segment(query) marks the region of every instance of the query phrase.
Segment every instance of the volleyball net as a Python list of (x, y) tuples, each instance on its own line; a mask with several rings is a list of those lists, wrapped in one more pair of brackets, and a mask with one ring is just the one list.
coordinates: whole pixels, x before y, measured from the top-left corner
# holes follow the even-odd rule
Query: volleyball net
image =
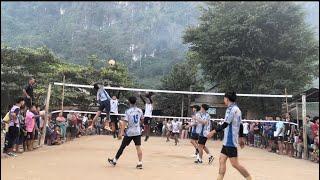
[[(181, 91), (162, 90), (154, 89), (148, 89), (130, 88), (118, 87), (104, 86), (105, 89), (114, 90), (124, 91), (143, 92), (164, 93), (174, 94), (191, 95), (197, 95), (218, 96), (223, 96), (226, 94), (225, 93), (203, 92)], [(292, 95), (280, 95), (260, 94), (237, 94), (237, 96), (242, 97), (254, 97), (273, 98), (292, 98)], [(54, 82), (54, 84), (52, 85), (59, 86), (68, 87), (93, 89), (93, 85), (88, 85), (74, 84), (66, 83)], [(191, 120), (191, 117), (167, 116), (152, 115), (151, 117), (153, 118), (166, 119), (180, 119)], [(253, 119), (251, 120), (244, 119), (241, 121), (246, 122), (259, 122), (266, 123), (264, 122), (275, 123), (280, 121), (270, 120), (255, 120)], [(82, 114), (94, 114), (97, 112), (87, 111), (86, 111), (64, 110), (63, 111), (63, 112), (67, 112), (72, 113), (72, 112)], [(125, 116), (125, 114), (117, 113), (119, 114), (110, 113), (110, 115)], [(281, 121), (281, 122), (295, 125), (299, 125), (297, 123), (289, 122), (285, 122)], [(53, 114), (61, 112), (63, 110), (59, 110), (55, 111), (52, 111), (51, 114)], [(210, 120), (213, 121), (222, 121), (225, 119), (216, 119), (214, 118)], [(107, 113), (101, 113), (104, 115)]]

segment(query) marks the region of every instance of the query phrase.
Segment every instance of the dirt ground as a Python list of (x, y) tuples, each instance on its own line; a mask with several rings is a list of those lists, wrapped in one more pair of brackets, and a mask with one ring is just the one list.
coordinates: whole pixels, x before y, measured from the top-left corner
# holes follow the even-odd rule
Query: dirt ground
[[(114, 157), (117, 150), (120, 145), (121, 141), (115, 140), (110, 136), (87, 136), (59, 146), (46, 146), (31, 152), (26, 152), (14, 158), (1, 159), (1, 179), (8, 180), (96, 180), (105, 180), (109, 179), (116, 180), (122, 180), (126, 179), (135, 180), (151, 180), (174, 179), (178, 180), (182, 179), (186, 180), (193, 179), (216, 179), (218, 172), (218, 159), (221, 148), (221, 142), (211, 141), (207, 143), (209, 148), (215, 157), (214, 161), (212, 165), (207, 164), (208, 156), (204, 155), (205, 163), (200, 165), (194, 164), (194, 159), (190, 156), (195, 152), (188, 140), (181, 140), (179, 145), (175, 147), (173, 141), (166, 143), (165, 138), (157, 137), (151, 137), (148, 142), (142, 142), (143, 156), (143, 163), (144, 169), (140, 170), (136, 169), (137, 158), (135, 148), (133, 142), (129, 145), (120, 158), (116, 167), (111, 167), (106, 161), (108, 157)], [(319, 164), (314, 163), (307, 161), (281, 156), (254, 148), (246, 147), (239, 151), (240, 161), (248, 170), (256, 180), (317, 180), (319, 179)], [(225, 180), (244, 179), (231, 165), (228, 160)]]

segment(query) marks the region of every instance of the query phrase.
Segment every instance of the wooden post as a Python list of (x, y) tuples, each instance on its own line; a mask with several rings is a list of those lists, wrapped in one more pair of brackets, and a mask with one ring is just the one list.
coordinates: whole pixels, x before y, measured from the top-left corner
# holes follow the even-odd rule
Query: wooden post
[(299, 106), (297, 102), (296, 105), (296, 110), (297, 124), (297, 129), (299, 129), (299, 108), (298, 110)]
[(303, 155), (304, 153), (304, 159), (307, 159), (308, 158), (308, 154), (307, 139), (306, 124), (307, 126), (306, 117), (306, 94), (302, 94), (302, 111), (303, 127), (303, 138), (304, 146), (304, 150)]
[[(192, 113), (190, 108), (191, 102), (191, 96), (192, 95), (188, 94), (188, 116), (191, 116)], [(189, 90), (192, 91), (192, 87), (190, 84)]]
[(288, 108), (287, 95), (287, 91), (285, 87), (285, 93), (286, 99), (285, 97), (286, 103), (286, 112), (288, 113), (289, 112)]
[(63, 83), (62, 92), (62, 96), (61, 109), (62, 114), (63, 113), (64, 107), (64, 89), (65, 85), (64, 87), (65, 83), (65, 74), (63, 77)]
[(182, 96), (182, 103), (181, 107), (182, 105), (181, 110), (181, 117), (183, 117), (184, 105), (184, 96)]
[(44, 120), (42, 132), (40, 140), (40, 146), (42, 146), (44, 144), (46, 131), (48, 121), (49, 109), (49, 105), (51, 93), (51, 84), (49, 83), (47, 94), (46, 100), (45, 113), (45, 118)]

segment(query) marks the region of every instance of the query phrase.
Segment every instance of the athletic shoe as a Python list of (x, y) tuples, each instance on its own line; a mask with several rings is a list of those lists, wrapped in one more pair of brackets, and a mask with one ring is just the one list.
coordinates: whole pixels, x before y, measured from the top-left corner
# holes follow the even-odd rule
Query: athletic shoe
[(116, 164), (113, 160), (113, 159), (108, 158), (108, 161), (111, 165), (116, 166)]
[(149, 136), (146, 136), (144, 141), (146, 142), (149, 138)]
[(18, 156), (14, 153), (10, 152), (6, 154), (10, 155), (9, 156), (13, 157), (17, 157)]
[(215, 158), (211, 155), (209, 158), (209, 164), (213, 164), (212, 163), (214, 159)]
[(142, 166), (142, 164), (139, 164), (135, 167), (138, 169), (143, 169)]
[(195, 161), (194, 162), (194, 163), (199, 164), (204, 163), (198, 159)]

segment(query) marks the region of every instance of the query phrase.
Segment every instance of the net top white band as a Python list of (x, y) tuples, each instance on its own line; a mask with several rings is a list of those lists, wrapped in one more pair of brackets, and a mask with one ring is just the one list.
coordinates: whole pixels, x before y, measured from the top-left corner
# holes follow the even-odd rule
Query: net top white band
[[(155, 92), (164, 93), (179, 94), (183, 94), (202, 95), (208, 95), (223, 96), (226, 94), (224, 93), (203, 92), (199, 92), (181, 91), (161, 90), (149, 89), (128, 88), (120, 87), (114, 87), (106, 86), (105, 89), (118, 90), (136, 91), (147, 92)], [(288, 98), (292, 98), (292, 95), (278, 95), (260, 94), (237, 94), (237, 96), (250, 97), (266, 97), (279, 98), (283, 98), (287, 97)], [(65, 86), (69, 87), (88, 88), (93, 88), (93, 86), (91, 85), (70, 84), (65, 83), (54, 82), (54, 85)]]
[[(166, 116), (154, 116), (154, 115), (150, 117), (156, 118), (171, 119), (191, 119), (191, 117), (182, 117)], [(96, 112), (83, 111), (67, 110), (62, 111), (65, 112), (72, 112), (84, 114), (95, 114)], [(273, 123), (278, 122), (280, 121), (275, 121), (259, 120), (241, 120), (244, 122), (271, 122)], [(225, 119), (209, 119), (212, 121), (222, 121)], [(61, 110), (56, 110), (58, 111), (52, 111), (51, 114), (53, 114), (61, 112)], [(109, 113), (112, 115), (125, 116), (125, 114), (119, 114)], [(287, 123), (292, 124), (297, 126), (297, 123), (289, 122), (284, 122), (282, 121), (283, 123)], [(105, 115), (107, 114), (105, 113), (101, 113)]]

